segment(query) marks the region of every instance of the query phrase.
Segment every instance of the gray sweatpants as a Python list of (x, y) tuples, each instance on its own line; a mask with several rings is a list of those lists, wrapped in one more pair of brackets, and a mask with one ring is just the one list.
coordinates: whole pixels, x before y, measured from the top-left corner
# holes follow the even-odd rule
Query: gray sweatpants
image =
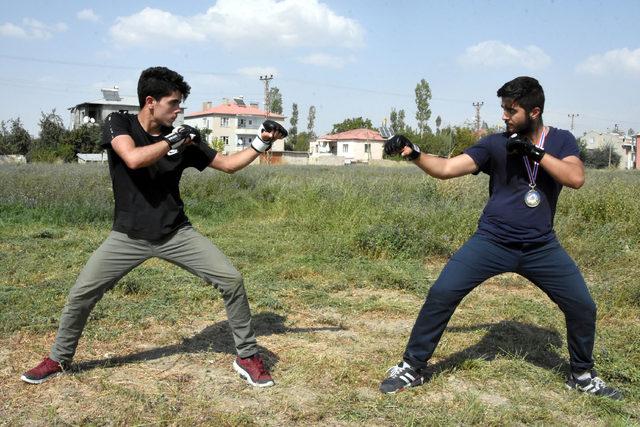
[(158, 242), (130, 238), (125, 234), (113, 230), (104, 242), (92, 255), (71, 289), (65, 306), (63, 310), (57, 335), (50, 355), (51, 359), (60, 362), (70, 362), (74, 355), (81, 335), (91, 310), (107, 291), (114, 287), (117, 282), (131, 270), (149, 258), (156, 257), (174, 263), (215, 286), (221, 292), (238, 355), (242, 357), (249, 357), (257, 352), (257, 344), (251, 321), (251, 315), (241, 274), (235, 269), (228, 258), (206, 238), (189, 226), (185, 226), (166, 239)]

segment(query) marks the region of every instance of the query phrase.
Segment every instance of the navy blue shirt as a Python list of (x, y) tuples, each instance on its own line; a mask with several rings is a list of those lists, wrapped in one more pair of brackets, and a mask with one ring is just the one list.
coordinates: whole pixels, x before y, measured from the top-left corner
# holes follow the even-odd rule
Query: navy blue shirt
[(194, 167), (201, 171), (207, 167), (216, 155), (216, 151), (201, 141), (169, 152), (153, 164), (134, 170), (130, 169), (112, 148), (111, 141), (118, 135), (130, 135), (137, 147), (153, 144), (163, 139), (163, 136), (173, 131), (170, 127), (162, 128), (160, 136), (152, 136), (144, 130), (135, 114), (113, 113), (107, 117), (103, 130), (103, 147), (107, 149), (115, 202), (113, 230), (125, 233), (131, 238), (155, 241), (164, 238), (183, 226), (188, 225), (189, 221), (184, 211), (184, 204), (180, 197), (179, 184), (183, 171), (188, 167)]
[[(485, 137), (464, 151), (470, 156), (478, 166), (480, 172), (490, 175), (489, 190), (490, 197), (479, 220), (477, 233), (500, 243), (535, 243), (546, 242), (555, 238), (553, 223), (558, 197), (563, 185), (555, 181), (542, 167), (538, 168), (536, 187), (541, 196), (540, 204), (534, 208), (528, 207), (524, 201), (526, 193), (530, 190), (529, 179), (523, 157), (516, 155), (507, 155), (506, 148), (508, 134), (502, 133)], [(579, 150), (574, 137), (569, 131), (549, 127), (544, 146), (546, 153), (560, 159), (570, 156), (579, 156)]]

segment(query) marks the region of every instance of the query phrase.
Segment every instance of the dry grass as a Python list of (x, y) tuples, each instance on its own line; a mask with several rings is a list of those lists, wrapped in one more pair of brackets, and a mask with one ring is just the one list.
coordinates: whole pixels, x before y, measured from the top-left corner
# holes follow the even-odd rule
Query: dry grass
[[(563, 195), (558, 234), (584, 270), (599, 307), (595, 357), (602, 376), (627, 394), (623, 403), (591, 398), (564, 389), (567, 354), (563, 315), (543, 293), (518, 276), (502, 274), (472, 292), (458, 308), (432, 360), (428, 384), (390, 397), (377, 391), (386, 369), (399, 361), (424, 295), (446, 262), (448, 249), (455, 249), (474, 229), (486, 184), (469, 179), (436, 183), (406, 168), (372, 169), (253, 169), (230, 178), (217, 175), (187, 176), (185, 187), (187, 210), (196, 227), (215, 242), (243, 272), (253, 312), (258, 341), (276, 380), (276, 387), (256, 390), (240, 380), (231, 367), (235, 352), (220, 298), (211, 288), (170, 264), (153, 259), (132, 272), (97, 305), (81, 339), (73, 371), (36, 387), (19, 381), (20, 374), (40, 361), (50, 348), (66, 293), (92, 250), (104, 239), (109, 227), (109, 197), (104, 170), (94, 178), (86, 169), (20, 169), (21, 176), (0, 168), (0, 425), (272, 425), (631, 425), (640, 423), (640, 316), (638, 312), (637, 261), (637, 224), (593, 201), (598, 192), (618, 200), (602, 188), (586, 188), (586, 199)], [(626, 176), (615, 186), (630, 195), (640, 176)], [(29, 173), (52, 186), (31, 191)], [(396, 221), (403, 221), (403, 235), (388, 232)], [(430, 246), (423, 251), (412, 239), (429, 232), (422, 242)], [(625, 195), (623, 212), (639, 208)], [(83, 192), (88, 185), (105, 191), (87, 196)], [(415, 189), (398, 185), (410, 179), (419, 181)], [(581, 211), (585, 199), (598, 206)], [(599, 208), (603, 216), (586, 218)]]

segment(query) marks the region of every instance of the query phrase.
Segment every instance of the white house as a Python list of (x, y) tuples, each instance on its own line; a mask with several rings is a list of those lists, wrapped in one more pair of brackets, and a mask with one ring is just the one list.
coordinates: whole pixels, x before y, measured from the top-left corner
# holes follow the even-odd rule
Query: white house
[[(203, 103), (202, 111), (194, 112), (185, 116), (184, 123), (200, 129), (210, 129), (211, 133), (207, 138), (207, 142), (211, 143), (216, 137), (224, 142), (224, 153), (230, 153), (242, 150), (249, 145), (258, 134), (258, 130), (263, 121), (267, 119), (273, 120), (285, 126), (284, 120), (285, 116), (273, 113), (268, 113), (258, 108), (258, 102), (253, 102), (247, 105), (242, 97), (237, 97), (231, 100), (225, 98), (221, 104), (214, 107), (210, 101)], [(284, 151), (284, 140), (277, 140), (273, 147), (273, 151)]]
[(382, 137), (378, 131), (367, 129), (355, 129), (335, 134), (331, 134), (325, 135), (310, 143), (310, 159), (329, 156), (333, 156), (344, 159), (344, 163), (361, 162), (367, 163), (372, 160), (381, 160), (383, 157), (383, 146), (386, 139)]
[(629, 136), (614, 132), (600, 132), (592, 130), (584, 133), (580, 139), (586, 144), (586, 149), (591, 150), (601, 148), (609, 148), (620, 156), (621, 160), (618, 166), (619, 169), (634, 169), (636, 158), (636, 148), (632, 136)]
[(137, 97), (120, 97), (118, 85), (111, 88), (101, 88), (102, 98), (97, 100), (84, 102), (70, 108), (71, 118), (70, 127), (72, 130), (85, 124), (92, 123), (102, 124), (108, 115), (113, 112), (121, 112), (138, 113), (140, 110)]

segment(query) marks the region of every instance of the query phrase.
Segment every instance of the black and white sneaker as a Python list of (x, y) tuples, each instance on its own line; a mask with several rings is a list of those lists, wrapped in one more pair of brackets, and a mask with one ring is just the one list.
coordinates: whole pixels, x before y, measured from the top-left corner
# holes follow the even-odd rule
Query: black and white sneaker
[(388, 376), (380, 385), (380, 390), (381, 392), (390, 394), (398, 392), (410, 387), (418, 386), (424, 384), (425, 378), (421, 372), (412, 368), (409, 364), (403, 361), (396, 366), (389, 368), (387, 372)]
[(607, 386), (604, 381), (600, 378), (594, 370), (590, 372), (590, 377), (583, 379), (578, 379), (574, 374), (570, 374), (568, 379), (565, 384), (567, 388), (601, 397), (605, 397), (617, 400), (622, 400), (622, 395), (620, 391), (614, 388)]

